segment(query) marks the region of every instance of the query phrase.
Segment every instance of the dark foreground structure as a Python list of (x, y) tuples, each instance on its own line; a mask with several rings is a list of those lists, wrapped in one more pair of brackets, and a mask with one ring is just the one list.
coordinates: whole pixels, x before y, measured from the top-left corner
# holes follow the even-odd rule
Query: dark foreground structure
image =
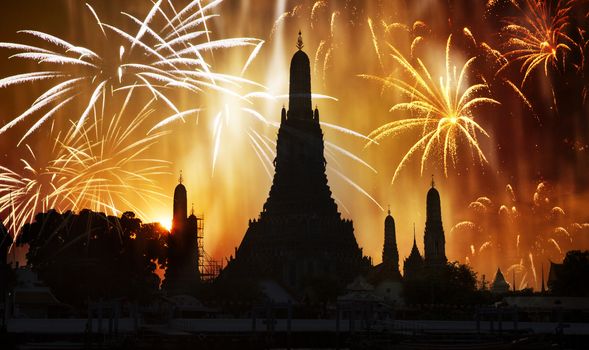
[(223, 271), (220, 278), (234, 280), (243, 279), (270, 280), (277, 283), (301, 300), (307, 298), (314, 299), (325, 291), (325, 286), (341, 289), (356, 276), (370, 269), (370, 260), (364, 257), (355, 239), (352, 221), (342, 219), (328, 185), (324, 152), (323, 134), (320, 126), (318, 109), (312, 110), (310, 64), (308, 56), (302, 51), (303, 43), (299, 32), (298, 50), (291, 59), (290, 72), (289, 107), (288, 111), (283, 107), (277, 141), (277, 153), (275, 161), (275, 174), (269, 196), (258, 219), (250, 221), (248, 229), (234, 257)]

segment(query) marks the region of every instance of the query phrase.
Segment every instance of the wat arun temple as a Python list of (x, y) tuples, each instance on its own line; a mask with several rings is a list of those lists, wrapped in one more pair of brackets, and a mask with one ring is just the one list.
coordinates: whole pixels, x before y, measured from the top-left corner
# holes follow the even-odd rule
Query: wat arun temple
[(308, 293), (319, 285), (328, 283), (341, 287), (358, 275), (366, 273), (370, 268), (370, 260), (362, 254), (355, 237), (353, 222), (342, 218), (331, 192), (326, 175), (323, 134), (321, 129), (318, 109), (312, 110), (310, 64), (309, 58), (303, 50), (303, 43), (299, 32), (298, 50), (292, 58), (290, 66), (290, 82), (288, 111), (283, 107), (281, 114), (281, 122), (277, 138), (277, 150), (274, 162), (275, 170), (272, 187), (258, 219), (251, 221), (243, 239), (233, 258), (222, 272), (221, 277), (235, 278), (239, 275), (259, 280), (268, 279), (275, 281), (296, 294)]
[(319, 110), (312, 108), (310, 65), (309, 58), (302, 49), (303, 41), (299, 32), (297, 52), (293, 55), (290, 66), (289, 109), (282, 108), (280, 126), (277, 137), (275, 172), (269, 195), (258, 218), (251, 220), (241, 243), (219, 276), (220, 281), (247, 281), (251, 283), (270, 281), (277, 284), (299, 300), (332, 292), (339, 293), (360, 277), (380, 285), (387, 281), (397, 283), (402, 279), (420, 275), (424, 269), (441, 269), (446, 263), (444, 230), (442, 225), (440, 196), (433, 181), (427, 195), (426, 205), (427, 217), (424, 235), (424, 258), (420, 254), (415, 242), (411, 256), (405, 260), (403, 278), (399, 272), (399, 255), (396, 242), (395, 222), (389, 211), (384, 223), (384, 244), (381, 264), (373, 266), (370, 258), (364, 255), (355, 238), (353, 222), (342, 218), (331, 192), (326, 174), (323, 133), (320, 124)]

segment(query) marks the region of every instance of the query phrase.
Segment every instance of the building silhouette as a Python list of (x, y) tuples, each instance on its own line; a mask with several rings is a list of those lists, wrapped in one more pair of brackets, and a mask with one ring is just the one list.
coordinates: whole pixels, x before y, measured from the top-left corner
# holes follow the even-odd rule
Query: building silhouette
[(404, 260), (404, 278), (411, 278), (419, 275), (423, 268), (432, 269), (436, 269), (444, 267), (448, 261), (445, 252), (445, 237), (442, 223), (441, 212), (441, 203), (439, 191), (435, 187), (435, 183), (432, 177), (431, 187), (428, 192), (426, 198), (426, 222), (424, 236), (424, 257), (422, 257), (417, 247), (414, 227), (414, 240), (412, 249), (410, 255)]
[(418, 275), (422, 271), (423, 267), (423, 259), (420, 253), (416, 243), (415, 224), (414, 227), (414, 239), (412, 248), (409, 256), (404, 260), (403, 275), (404, 278), (410, 278)]
[(491, 292), (498, 294), (504, 294), (510, 291), (510, 285), (509, 285), (500, 269), (501, 268), (498, 268), (492, 283), (491, 284)]
[(370, 268), (370, 260), (364, 257), (355, 239), (353, 221), (342, 219), (332, 195), (327, 179), (323, 135), (319, 121), (319, 109), (312, 110), (310, 65), (309, 58), (303, 50), (302, 38), (299, 32), (297, 50), (291, 61), (288, 111), (283, 107), (281, 113), (281, 122), (277, 137), (276, 157), (274, 161), (275, 173), (269, 195), (258, 218), (250, 221), (244, 237), (235, 255), (221, 273), (220, 279), (252, 278), (259, 281), (268, 279), (277, 283), (297, 297), (306, 297), (319, 294), (324, 285), (342, 288), (354, 278)]
[(399, 257), (396, 239), (396, 231), (394, 218), (391, 215), (390, 208), (384, 222), (384, 239), (382, 257), (382, 263), (374, 267), (377, 274), (377, 280), (387, 278), (397, 280), (401, 280), (401, 276), (399, 268)]
[(427, 194), (426, 205), (426, 223), (424, 237), (424, 258), (425, 266), (431, 267), (434, 266), (443, 266), (448, 262), (445, 253), (445, 239), (441, 215), (441, 206), (440, 195), (436, 188), (432, 177), (431, 187)]
[(179, 184), (175, 187), (173, 202), (173, 215), (172, 228), (168, 240), (168, 265), (165, 274), (165, 278), (163, 282), (163, 288), (169, 295), (195, 294), (200, 283), (199, 264), (199, 249), (197, 241), (198, 237), (198, 219), (194, 213), (194, 208), (189, 216), (188, 213), (187, 192), (185, 187), (182, 183), (182, 175), (180, 175)]

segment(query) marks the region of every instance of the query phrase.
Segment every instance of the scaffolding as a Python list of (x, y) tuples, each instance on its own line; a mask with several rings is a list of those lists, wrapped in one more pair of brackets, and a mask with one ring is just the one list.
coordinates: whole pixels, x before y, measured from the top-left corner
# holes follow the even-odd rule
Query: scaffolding
[(208, 255), (204, 248), (204, 215), (198, 215), (197, 218), (197, 235), (198, 257), (198, 268), (200, 276), (202, 282), (212, 282), (219, 274), (222, 268), (222, 264), (218, 261), (213, 259), (210, 255)]

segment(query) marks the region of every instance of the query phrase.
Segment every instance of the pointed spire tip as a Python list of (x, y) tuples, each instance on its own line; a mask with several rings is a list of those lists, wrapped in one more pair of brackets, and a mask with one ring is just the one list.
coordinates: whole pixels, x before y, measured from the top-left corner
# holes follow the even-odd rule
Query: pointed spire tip
[(297, 48), (301, 51), (304, 46), (302, 38), (302, 34), (300, 30), (299, 30), (297, 44)]

